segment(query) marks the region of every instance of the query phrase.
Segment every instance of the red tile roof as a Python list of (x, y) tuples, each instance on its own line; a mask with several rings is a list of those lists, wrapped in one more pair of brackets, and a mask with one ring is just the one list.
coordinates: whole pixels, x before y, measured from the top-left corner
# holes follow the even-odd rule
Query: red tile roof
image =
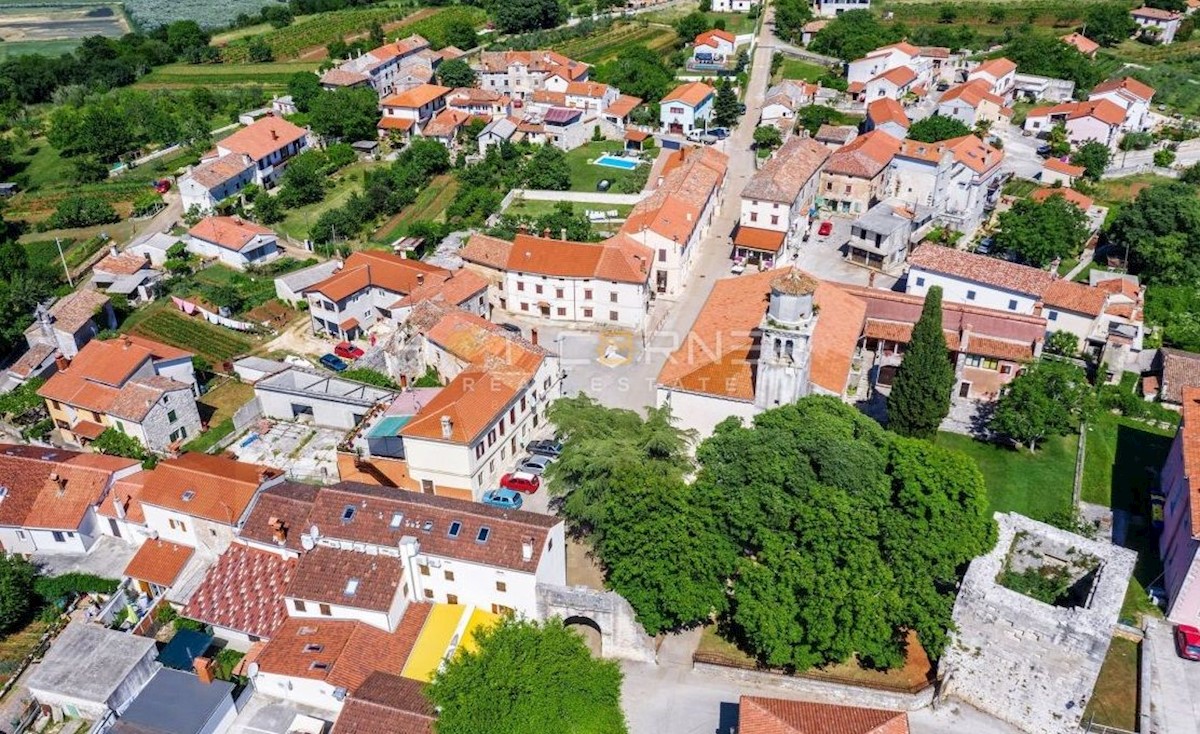
[(143, 269), (150, 268), (151, 265), (147, 258), (133, 253), (122, 252), (115, 254), (109, 254), (104, 257), (93, 266), (93, 271), (122, 275), (128, 275), (136, 273)]
[(359, 687), (355, 694), (347, 699), (334, 725), (331, 734), (433, 734), (436, 712), (424, 693), (424, 685), (420, 682), (388, 673), (374, 672)]
[[(599, 243), (584, 243), (518, 234), (507, 248), (502, 247), (503, 240), (473, 235), (460, 253), (464, 260), (513, 272), (532, 273), (558, 278), (600, 279), (627, 283), (644, 284), (649, 277), (652, 254), (651, 249), (626, 237), (614, 237)], [(502, 258), (503, 266), (497, 264)]]
[(870, 179), (880, 174), (888, 165), (901, 147), (901, 141), (886, 132), (877, 129), (855, 138), (832, 153), (826, 163), (824, 170), (829, 173)]
[[(140, 497), (148, 472), (142, 471), (117, 480), (108, 494), (97, 508), (98, 514), (104, 517), (119, 519), (123, 516), (127, 521), (140, 525), (145, 523), (144, 515), (140, 502)], [(119, 514), (117, 507), (119, 505), (121, 509)]]
[(903, 87), (910, 84), (917, 79), (917, 74), (911, 67), (905, 66), (894, 67), (876, 76), (872, 81), (882, 79), (887, 81), (898, 87)]
[(1087, 56), (1093, 56), (1098, 50), (1100, 45), (1080, 33), (1076, 32), (1059, 37), (1063, 42), (1074, 47), (1081, 53)]
[(109, 489), (117, 472), (127, 472), (138, 465), (137, 461), (118, 457), (28, 446), (0, 444), (0, 486), (5, 488), (0, 504), (0, 525), (55, 530), (77, 531), (89, 508), (98, 504)]
[(303, 139), (307, 136), (307, 130), (272, 114), (268, 114), (246, 127), (237, 131), (217, 143), (219, 149), (248, 155), (257, 162), (274, 152)]
[(148, 473), (140, 498), (142, 503), (223, 524), (236, 525), (249, 505), (262, 482), (279, 475), (279, 470), (254, 464), (244, 463), (222, 456), (186, 452), (179, 457), (162, 461)]
[[(300, 535), (308, 532), (307, 519), (318, 489), (313, 486), (288, 482), (284, 482), (262, 490), (245, 522), (239, 531), (241, 539), (275, 547), (281, 547), (296, 551), (301, 550)], [(277, 522), (283, 534), (283, 543), (278, 542), (274, 529)]]
[(1002, 57), (983, 62), (970, 72), (970, 76), (977, 74), (987, 74), (998, 80), (1002, 77), (1016, 70), (1018, 65), (1006, 58)]
[(687, 244), (700, 222), (701, 215), (711, 198), (715, 196), (725, 176), (729, 160), (728, 156), (711, 148), (706, 147), (701, 149), (683, 148), (668, 155), (661, 172), (664, 181), (649, 195), (638, 202), (631, 211), (620, 231), (636, 238), (644, 229), (652, 231), (667, 239)]
[(959, 99), (973, 108), (977, 108), (984, 101), (988, 101), (1002, 108), (1005, 106), (1004, 100), (991, 92), (991, 86), (985, 79), (975, 79), (965, 83), (954, 86), (945, 92), (939, 100), (939, 104)]
[[(1184, 392), (1186, 388), (1200, 386), (1200, 354), (1166, 347), (1159, 349), (1162, 365), (1162, 388), (1161, 399), (1166, 402), (1178, 404), (1184, 401)], [(1200, 422), (1193, 422), (1193, 427), (1200, 427)], [(1200, 476), (1200, 474), (1193, 474), (1189, 472), (1189, 476)], [(1200, 528), (1200, 524), (1193, 527)]]
[(1150, 7), (1141, 7), (1130, 11), (1134, 17), (1139, 17), (1167, 21), (1178, 20), (1181, 16), (1179, 12)]
[(212, 243), (229, 250), (240, 252), (258, 236), (275, 236), (273, 230), (238, 217), (213, 216), (203, 219), (189, 230), (190, 236)]
[(678, 86), (673, 89), (661, 100), (660, 104), (666, 104), (672, 102), (678, 102), (694, 108), (700, 106), (705, 100), (714, 95), (716, 90), (711, 86), (702, 82), (689, 82)]
[(637, 97), (621, 94), (604, 110), (604, 114), (619, 118), (623, 118), (629, 115), (635, 108), (641, 104), (643, 100)]
[(417, 109), (449, 94), (452, 88), (431, 84), (424, 84), (405, 91), (385, 97), (380, 103), (380, 107), (392, 107), (408, 109)]
[(907, 714), (903, 712), (752, 696), (741, 696), (739, 704), (739, 734), (909, 734)]
[(1044, 201), (1051, 197), (1060, 196), (1079, 207), (1086, 212), (1094, 204), (1093, 199), (1072, 188), (1039, 188), (1033, 192), (1029, 197), (1035, 201)]
[(172, 586), (195, 551), (190, 547), (159, 539), (147, 539), (127, 565), (124, 571), (125, 576), (165, 587)]
[(909, 266), (1015, 292), (1039, 297), (1054, 280), (1054, 276), (1046, 271), (994, 258), (961, 251), (952, 248), (929, 244), (924, 244), (917, 247), (908, 258)]
[(405, 571), (403, 562), (398, 558), (367, 554), (362, 552), (337, 549), (319, 545), (301, 556), (292, 581), (285, 591), (285, 596), (311, 602), (334, 604), (377, 612), (388, 612), (399, 590)]
[(889, 122), (895, 123), (906, 129), (910, 126), (910, 122), (900, 102), (890, 97), (884, 97), (871, 101), (867, 107), (867, 116), (876, 127)]
[(1073, 165), (1058, 158), (1051, 157), (1046, 159), (1043, 163), (1043, 168), (1059, 173), (1073, 177), (1081, 176), (1085, 173), (1086, 169), (1082, 166)]
[(694, 46), (707, 45), (717, 48), (720, 40), (730, 44), (735, 43), (736, 37), (732, 34), (726, 31), (718, 29), (713, 29), (703, 32), (695, 37), (694, 42)]
[(419, 286), (393, 304), (392, 308), (411, 306), (426, 300), (460, 307), (488, 288), (489, 283), (485, 278), (470, 270), (463, 269), (458, 271), (453, 271), (447, 279), (441, 282), (426, 282), (424, 286)]
[(1188, 480), (1189, 495), (1188, 499), (1193, 537), (1200, 537), (1200, 480), (1196, 479), (1200, 476), (1200, 387), (1193, 383), (1183, 388), (1181, 397), (1183, 418), (1179, 430), (1184, 468), (1184, 473)]
[(58, 299), (49, 309), (49, 315), (54, 324), (55, 328), (70, 333), (75, 333), (86, 324), (110, 302), (108, 296), (92, 288), (83, 288)]
[(830, 149), (809, 137), (792, 136), (751, 178), (743, 190), (741, 199), (756, 199), (784, 203), (790, 207), (797, 199), (806, 183), (819, 173), (821, 167), (830, 155)]
[(781, 249), (785, 238), (785, 232), (743, 226), (739, 226), (734, 241), (735, 246), (763, 252), (776, 253)]
[(296, 571), (296, 560), (285, 559), (276, 553), (257, 549), (234, 542), (209, 569), (203, 581), (182, 611), (185, 616), (207, 623), (262, 638), (272, 638), (287, 618), (284, 593)]
[(1098, 85), (1091, 90), (1091, 96), (1117, 90), (1123, 91), (1148, 102), (1153, 98), (1155, 91), (1152, 87), (1131, 77), (1124, 77), (1117, 79), (1109, 80)]
[(409, 259), (389, 253), (376, 251), (358, 251), (351, 254), (341, 269), (326, 279), (306, 289), (305, 292), (317, 292), (334, 301), (339, 301), (371, 287), (383, 289), (398, 296), (410, 293), (422, 286), (437, 283), (443, 283), (452, 276), (451, 271), (413, 259)]
[(410, 130), (415, 124), (415, 120), (408, 118), (400, 118), (392, 116), (383, 116), (377, 124), (377, 129), (392, 129), (404, 131)]
[(247, 172), (253, 170), (255, 165), (254, 160), (241, 153), (231, 153), (208, 161), (196, 166), (186, 177), (198, 183), (210, 191)]
[(372, 674), (379, 672), (399, 674), (413, 649), (432, 605), (421, 603), (409, 603), (401, 622), (393, 634), (362, 622), (338, 621), (319, 619), (289, 618), (276, 631), (258, 659), (259, 671), (282, 676), (322, 680), (333, 686), (344, 688), (353, 696)]

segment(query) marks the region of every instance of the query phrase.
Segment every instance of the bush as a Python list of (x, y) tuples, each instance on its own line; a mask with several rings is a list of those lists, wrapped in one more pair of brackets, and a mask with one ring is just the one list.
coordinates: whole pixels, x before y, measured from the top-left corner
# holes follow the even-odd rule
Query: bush
[(1154, 153), (1153, 158), (1154, 165), (1160, 167), (1169, 167), (1175, 162), (1176, 156), (1175, 151), (1168, 149), (1160, 149)]
[(44, 576), (37, 578), (34, 584), (34, 591), (45, 603), (52, 603), (64, 598), (71, 598), (88, 593), (111, 594), (117, 590), (119, 584), (117, 580), (104, 578), (90, 574), (75, 572), (49, 577)]
[(117, 222), (120, 218), (116, 211), (104, 200), (98, 197), (81, 195), (73, 195), (65, 198), (59, 203), (54, 214), (50, 218), (51, 226), (55, 228), (67, 228), (84, 227)]
[(388, 389), (399, 389), (399, 386), (392, 380), (381, 372), (369, 368), (361, 367), (344, 371), (340, 375), (342, 378), (360, 382)]

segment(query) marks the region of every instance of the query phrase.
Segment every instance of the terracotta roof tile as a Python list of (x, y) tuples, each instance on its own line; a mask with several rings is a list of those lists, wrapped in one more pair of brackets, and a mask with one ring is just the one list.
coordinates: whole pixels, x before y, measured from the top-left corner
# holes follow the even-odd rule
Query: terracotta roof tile
[(49, 309), (49, 314), (56, 328), (71, 333), (76, 332), (86, 324), (109, 303), (110, 297), (94, 289), (84, 288), (69, 294), (57, 300)]
[(917, 79), (917, 74), (910, 66), (898, 66), (890, 69), (876, 76), (872, 81), (883, 79), (893, 84), (898, 87), (903, 87), (910, 84)]
[(424, 693), (425, 684), (389, 673), (375, 672), (370, 675), (346, 701), (334, 725), (331, 734), (433, 734), (436, 712)]
[(422, 134), (427, 137), (449, 137), (455, 135), (461, 126), (471, 119), (471, 114), (461, 110), (448, 107), (442, 110), (425, 125)]
[[(533, 273), (559, 278), (591, 278), (644, 285), (648, 278), (652, 252), (649, 248), (626, 237), (613, 237), (599, 243), (584, 243), (518, 234), (510, 246), (505, 248), (494, 238), (474, 234), (460, 253), (464, 260), (512, 272)], [(500, 257), (505, 257), (503, 265), (496, 265)]]
[(757, 199), (790, 204), (795, 202), (804, 186), (811, 178), (819, 173), (821, 166), (830, 155), (830, 150), (811, 138), (793, 136), (753, 175), (743, 190), (742, 199)]
[[(262, 490), (245, 522), (238, 532), (242, 539), (266, 545), (285, 548), (295, 551), (301, 550), (300, 535), (308, 531), (307, 520), (317, 493), (317, 487), (289, 482), (284, 482)], [(283, 535), (283, 542), (279, 543), (274, 529), (277, 523)]]
[[(142, 471), (117, 480), (108, 494), (97, 508), (98, 514), (104, 517), (119, 519), (123, 518), (132, 523), (139, 524), (145, 524), (144, 513), (141, 506), (140, 497), (148, 472)], [(118, 504), (121, 509), (117, 509)]]
[(824, 170), (830, 173), (872, 179), (884, 170), (901, 147), (900, 140), (881, 130), (874, 130), (855, 138), (832, 153), (826, 163)]
[(1018, 65), (1006, 58), (1002, 57), (983, 62), (970, 72), (969, 76), (973, 76), (977, 74), (987, 74), (993, 78), (998, 79), (1016, 70)]
[(1136, 17), (1167, 21), (1178, 20), (1181, 16), (1179, 12), (1150, 7), (1140, 7), (1131, 11), (1131, 14)]
[(124, 571), (125, 576), (165, 587), (172, 587), (194, 552), (194, 548), (160, 539), (148, 539), (141, 546), (127, 565)]
[(717, 29), (711, 29), (700, 34), (695, 37), (694, 42), (694, 46), (707, 45), (717, 47), (719, 40), (731, 44), (735, 43), (736, 38), (733, 34), (723, 30)]
[(1153, 98), (1155, 91), (1152, 87), (1129, 76), (1111, 80), (1101, 83), (1092, 89), (1091, 95), (1099, 94), (1119, 90), (1129, 93), (1147, 102)]
[(711, 86), (702, 82), (690, 82), (677, 86), (672, 90), (661, 100), (660, 105), (672, 102), (678, 102), (691, 107), (698, 107), (707, 99), (715, 94), (715, 89)]
[(627, 116), (644, 101), (642, 99), (634, 96), (621, 94), (603, 111), (607, 115), (614, 116), (619, 118), (623, 118)]
[(734, 239), (734, 245), (763, 252), (777, 253), (782, 247), (785, 237), (785, 233), (781, 231), (769, 230), (744, 226), (739, 226)]
[(1043, 168), (1059, 173), (1073, 177), (1081, 176), (1085, 173), (1086, 169), (1082, 166), (1073, 165), (1058, 158), (1051, 157), (1046, 159), (1043, 163)]
[(911, 125), (908, 117), (899, 101), (889, 97), (882, 97), (869, 103), (867, 107), (867, 115), (874, 125), (878, 126), (890, 122), (896, 123), (906, 129)]
[(991, 92), (991, 86), (986, 80), (978, 78), (955, 86), (945, 92), (939, 100), (940, 104), (960, 99), (965, 103), (977, 109), (983, 101), (989, 101), (1001, 108), (1005, 106), (1004, 100)]
[(417, 109), (449, 94), (452, 90), (451, 88), (432, 84), (423, 84), (406, 91), (386, 97), (380, 102), (380, 107), (392, 107), (410, 109)]
[(288, 597), (319, 603), (327, 603), (385, 613), (391, 608), (404, 576), (404, 563), (398, 558), (368, 554), (351, 550), (343, 550), (319, 545), (301, 555), (293, 580), (284, 593)]
[(392, 308), (410, 306), (427, 300), (461, 307), (471, 299), (487, 289), (490, 284), (487, 280), (473, 271), (463, 269), (452, 273), (447, 279), (441, 282), (427, 282), (424, 286), (419, 286), (394, 304)]
[(1096, 53), (1100, 47), (1100, 45), (1080, 33), (1076, 32), (1059, 37), (1063, 42), (1074, 47), (1081, 53), (1085, 55), (1090, 56)]
[(275, 236), (273, 230), (238, 217), (215, 216), (203, 219), (191, 228), (188, 233), (191, 236), (233, 251), (242, 251), (258, 236)]
[(751, 696), (741, 696), (739, 704), (739, 734), (909, 734), (907, 714), (903, 712)]
[(93, 271), (122, 275), (128, 275), (136, 273), (143, 269), (149, 269), (151, 265), (147, 258), (128, 252), (122, 252), (117, 254), (110, 254), (105, 256), (93, 266)]
[(419, 261), (380, 251), (359, 251), (353, 253), (346, 260), (343, 267), (328, 278), (306, 289), (305, 292), (317, 292), (334, 301), (339, 301), (370, 287), (380, 288), (398, 296), (407, 294), (424, 285), (443, 282), (451, 276), (451, 271)]
[(725, 176), (729, 159), (725, 154), (707, 147), (701, 149), (683, 148), (669, 155), (662, 168), (663, 183), (650, 195), (644, 198), (634, 206), (621, 229), (621, 233), (636, 236), (646, 228), (666, 238), (687, 244), (699, 223), (701, 215), (711, 198), (715, 196)]
[(1034, 352), (1031, 345), (1015, 343), (972, 334), (965, 346), (961, 348), (965, 353), (1025, 363), (1031, 362), (1034, 358)]
[(320, 81), (323, 85), (343, 87), (350, 87), (368, 83), (370, 78), (368, 74), (339, 68), (335, 68), (325, 71), (322, 75)]
[(254, 160), (242, 153), (230, 153), (201, 164), (192, 169), (184, 178), (189, 178), (209, 190), (216, 189), (231, 180), (253, 169), (254, 165)]
[[(1169, 348), (1159, 349), (1162, 366), (1162, 387), (1161, 400), (1179, 405), (1184, 399), (1184, 388), (1200, 387), (1200, 354)], [(1194, 421), (1192, 426), (1200, 426), (1200, 421)]]
[(1087, 211), (1094, 204), (1093, 199), (1072, 188), (1039, 188), (1030, 195), (1031, 199), (1041, 202), (1055, 196), (1061, 196), (1081, 209)]
[(404, 131), (409, 130), (415, 126), (415, 120), (408, 118), (400, 118), (392, 116), (383, 116), (377, 124), (377, 129), (392, 129)]
[(138, 465), (137, 461), (118, 457), (28, 446), (0, 444), (0, 486), (5, 488), (0, 503), (0, 525), (71, 531), (77, 531), (89, 508), (102, 500), (118, 472), (127, 472)]
[(1193, 383), (1182, 389), (1181, 401), (1183, 418), (1179, 430), (1185, 475), (1188, 479), (1188, 498), (1193, 539), (1200, 536), (1200, 482), (1195, 478), (1200, 477), (1200, 387)]
[(222, 524), (236, 525), (250, 504), (262, 482), (279, 475), (279, 470), (254, 464), (244, 463), (222, 456), (193, 453), (185, 453), (179, 457), (161, 461), (146, 477), (140, 499), (142, 503), (176, 511), (184, 514)]
[(1033, 296), (1040, 296), (1054, 280), (1053, 275), (1046, 271), (998, 259), (931, 244), (925, 244), (917, 247), (908, 258), (910, 266)]
[(138, 423), (144, 420), (154, 406), (169, 392), (186, 391), (190, 393), (191, 388), (186, 384), (164, 376), (155, 375), (131, 380), (122, 387), (107, 408), (107, 414)]
[(209, 569), (203, 581), (182, 611), (185, 616), (207, 623), (262, 638), (272, 638), (287, 618), (284, 593), (296, 571), (296, 560), (284, 558), (278, 554), (249, 547), (240, 543), (232, 543)]
[(256, 161), (261, 160), (276, 151), (304, 139), (308, 131), (272, 114), (268, 114), (250, 125), (235, 132), (217, 143), (218, 149), (236, 153), (244, 153)]
[(21, 379), (25, 379), (31, 376), (34, 370), (48, 362), (50, 357), (57, 351), (56, 347), (45, 343), (37, 343), (24, 352), (8, 369), (11, 374)]

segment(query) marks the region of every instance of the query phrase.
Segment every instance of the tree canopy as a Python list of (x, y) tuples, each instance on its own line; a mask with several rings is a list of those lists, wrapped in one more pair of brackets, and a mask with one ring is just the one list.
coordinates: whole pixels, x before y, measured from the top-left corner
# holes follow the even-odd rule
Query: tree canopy
[(902, 435), (926, 438), (935, 436), (939, 426), (949, 412), (951, 392), (955, 379), (943, 330), (942, 289), (934, 285), (926, 294), (921, 316), (914, 327), (910, 341), (888, 398), (888, 427)]
[(937, 657), (944, 648), (959, 570), (970, 559), (986, 551), (995, 540), (982, 477), (970, 458), (919, 440), (897, 437), (840, 400), (827, 397), (813, 397), (757, 415), (751, 428), (728, 418), (697, 451), (702, 469), (696, 481), (702, 500), (714, 508), (721, 528), (741, 549), (732, 582), (730, 625), (740, 644), (768, 665), (801, 669), (846, 660), (853, 655), (869, 666), (892, 667), (904, 662), (903, 630), (915, 630), (930, 656)]
[(627, 731), (620, 703), (621, 670), (615, 661), (594, 659), (579, 635), (554, 618), (543, 624), (511, 617), (475, 633), (476, 649), (470, 651), (462, 645), (425, 691), (440, 713), (435, 725), (438, 734), (512, 734), (518, 732), (577, 732), (591, 734), (623, 734)]
[(37, 574), (36, 567), (21, 556), (0, 553), (0, 633), (7, 633), (13, 631), (28, 620), (35, 599), (34, 584)]
[(836, 17), (815, 36), (807, 48), (813, 52), (837, 57), (845, 61), (850, 61), (864, 56), (869, 52), (881, 46), (903, 40), (904, 30), (894, 25), (883, 23), (871, 10), (849, 10)]
[(775, 13), (774, 18), (776, 34), (783, 39), (794, 43), (801, 40), (803, 28), (813, 17), (810, 4), (805, 0), (776, 0), (773, 4)]
[(1131, 37), (1137, 29), (1137, 25), (1133, 19), (1126, 4), (1118, 2), (1093, 3), (1087, 10), (1084, 17), (1088, 38), (1105, 47), (1112, 47)]
[(370, 140), (377, 137), (378, 109), (378, 97), (372, 88), (355, 87), (323, 92), (314, 98), (310, 104), (310, 122), (314, 131), (321, 135), (347, 141)]
[(717, 93), (713, 103), (713, 112), (714, 120), (717, 125), (729, 127), (734, 125), (740, 115), (740, 104), (731, 84), (726, 77), (717, 85)]
[(451, 59), (442, 62), (437, 69), (438, 80), (441, 85), (452, 88), (461, 87), (473, 87), (476, 80), (476, 74), (464, 59)]
[(1094, 397), (1083, 370), (1072, 363), (1055, 360), (1041, 360), (1028, 367), (1003, 389), (990, 425), (993, 430), (1032, 450), (1036, 449), (1038, 443), (1051, 435), (1063, 435), (1075, 429), (1091, 408)]
[(564, 7), (556, 0), (521, 0), (521, 2), (510, 2), (503, 0), (492, 5), (491, 14), (499, 30), (504, 33), (521, 33), (541, 29), (552, 28), (562, 23), (565, 19)]
[(1085, 167), (1085, 177), (1093, 181), (1099, 181), (1108, 165), (1111, 157), (1111, 151), (1105, 144), (1093, 140), (1083, 144), (1071, 155), (1071, 163)]
[(676, 82), (674, 70), (668, 66), (664, 57), (644, 46), (638, 45), (624, 50), (617, 58), (599, 65), (595, 68), (593, 76), (598, 81), (618, 87), (624, 93), (638, 97), (650, 103), (657, 102), (673, 88)]
[(318, 76), (311, 72), (301, 71), (293, 74), (288, 80), (287, 89), (298, 111), (304, 113), (309, 111), (311, 103), (323, 91)]
[(1041, 202), (1030, 199), (1021, 199), (1010, 209), (1000, 214), (998, 219), (1000, 230), (995, 236), (995, 241), (1000, 251), (1012, 251), (1033, 267), (1044, 267), (1057, 258), (1064, 258), (1077, 254), (1088, 237), (1087, 217), (1081, 209), (1061, 195), (1053, 195)]
[(911, 124), (907, 137), (914, 140), (930, 143), (938, 142), (971, 134), (970, 128), (956, 118), (934, 114)]
[(1019, 73), (1048, 76), (1069, 79), (1075, 82), (1077, 89), (1090, 89), (1101, 81), (1102, 74), (1101, 67), (1074, 47), (1053, 36), (1034, 33), (1018, 33), (1003, 47), (1003, 55), (1017, 64)]
[(690, 43), (700, 34), (712, 28), (713, 26), (706, 14), (698, 11), (694, 11), (679, 19), (675, 24), (676, 33), (682, 42), (686, 43)]
[(1200, 281), (1200, 201), (1194, 187), (1181, 183), (1174, 182), (1151, 186), (1141, 191), (1133, 202), (1122, 206), (1107, 233), (1108, 241), (1119, 248), (1128, 248), (1131, 268), (1149, 282), (1161, 284), (1193, 284)]

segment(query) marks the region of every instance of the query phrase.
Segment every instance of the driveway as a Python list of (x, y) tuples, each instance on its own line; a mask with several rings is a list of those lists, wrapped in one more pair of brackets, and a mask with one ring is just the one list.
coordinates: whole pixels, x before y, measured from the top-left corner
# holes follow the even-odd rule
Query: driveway
[[(779, 688), (737, 683), (694, 671), (687, 665), (663, 665), (623, 662), (622, 702), (631, 734), (734, 734), (737, 721), (737, 704), (741, 695), (756, 695), (801, 700), (805, 697)], [(1008, 725), (967, 706), (951, 702), (936, 710), (925, 709), (909, 713), (910, 730), (915, 734), (1019, 734), (1017, 730)]]
[(119, 579), (137, 549), (125, 541), (106, 535), (101, 535), (86, 554), (34, 553), (32, 559), (33, 563), (40, 568), (43, 575), (54, 576), (70, 573), (79, 573), (90, 574), (110, 579)]
[(993, 131), (1002, 142), (1004, 155), (1001, 167), (1006, 171), (1011, 171), (1016, 177), (1034, 180), (1038, 178), (1042, 168), (1043, 160), (1037, 153), (1037, 148), (1043, 144), (1042, 140), (1033, 136), (1026, 137), (1021, 134), (1021, 130), (1013, 125), (1004, 124), (995, 127)]
[(1150, 656), (1151, 674), (1150, 698), (1152, 729), (1161, 734), (1200, 734), (1200, 669), (1200, 663), (1183, 660), (1175, 652), (1172, 634), (1173, 626), (1165, 621), (1150, 621), (1142, 654)]

